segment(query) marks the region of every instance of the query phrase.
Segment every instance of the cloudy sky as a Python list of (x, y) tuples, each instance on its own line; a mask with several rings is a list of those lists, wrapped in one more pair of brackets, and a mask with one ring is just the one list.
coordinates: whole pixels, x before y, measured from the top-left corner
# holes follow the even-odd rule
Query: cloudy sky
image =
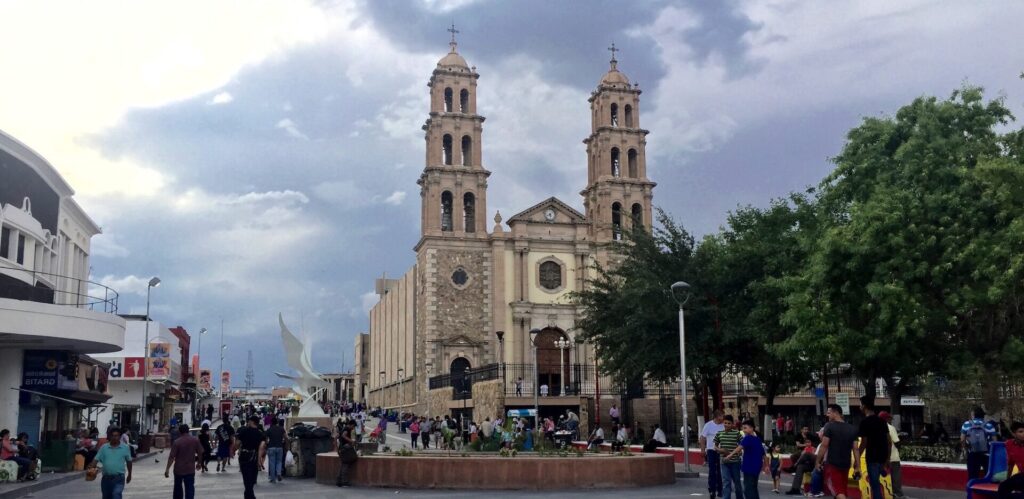
[[(757, 205), (820, 181), (843, 142), (844, 133), (863, 117), (891, 113), (918, 95), (946, 95), (964, 82), (985, 86), (991, 96), (1003, 95), (1018, 115), (1024, 102), (1024, 53), (1020, 49), (1024, 2), (839, 2), (773, 1), (689, 2), (419, 0), (407, 2), (334, 0), (126, 2), (25, 0), (0, 2), (0, 69), (0, 127), (49, 158), (76, 190), (76, 198), (105, 230), (93, 242), (93, 278), (120, 291), (122, 312), (142, 312), (147, 278), (158, 274), (165, 283), (154, 293), (154, 318), (195, 331), (204, 326), (218, 333), (223, 318), (228, 346), (226, 365), (240, 382), (249, 348), (255, 353), (257, 385), (277, 384), (271, 372), (285, 368), (275, 318), (278, 311), (315, 341), (314, 365), (325, 372), (353, 366), (353, 335), (367, 329), (374, 277), (402, 275), (412, 263), (419, 230), (418, 176), (423, 164), (422, 125), (428, 110), (427, 79), (448, 46), (447, 27), (453, 20), (459, 29), (459, 51), (479, 70), (479, 110), (486, 118), (482, 148), (485, 167), (491, 170), (488, 220), (499, 210), (507, 217), (553, 194), (579, 208), (587, 171), (582, 140), (589, 131), (587, 97), (607, 68), (609, 43), (619, 46), (620, 68), (643, 89), (641, 119), (649, 134), (649, 174), (658, 184), (655, 201), (698, 235), (714, 231), (736, 205)], [(207, 366), (216, 369), (216, 335), (206, 338)]]

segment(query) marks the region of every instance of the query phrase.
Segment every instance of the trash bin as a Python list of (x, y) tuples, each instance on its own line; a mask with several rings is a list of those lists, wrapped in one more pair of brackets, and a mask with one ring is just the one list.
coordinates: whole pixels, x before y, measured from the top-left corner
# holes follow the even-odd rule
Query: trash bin
[(298, 453), (294, 456), (297, 475), (309, 478), (316, 477), (316, 457), (318, 453), (330, 452), (334, 450), (333, 436), (330, 429), (323, 427), (314, 428), (299, 424), (293, 427), (288, 436), (298, 443)]
[(61, 439), (47, 440), (43, 443), (40, 455), (44, 469), (48, 471), (53, 471), (64, 472), (72, 470), (74, 463), (74, 452), (76, 444), (75, 440)]

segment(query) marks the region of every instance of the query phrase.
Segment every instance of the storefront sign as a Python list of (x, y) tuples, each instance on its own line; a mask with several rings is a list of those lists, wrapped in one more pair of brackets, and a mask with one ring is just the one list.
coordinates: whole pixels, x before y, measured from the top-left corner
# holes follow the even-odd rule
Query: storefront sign
[(836, 393), (836, 404), (840, 406), (843, 410), (844, 415), (850, 415), (849, 398), (849, 394), (845, 393)]
[(78, 386), (77, 377), (78, 365), (77, 356), (70, 355), (67, 351), (26, 350), (24, 354), (22, 387), (38, 390), (76, 390)]
[(224, 371), (221, 375), (221, 394), (230, 392), (230, 372)]
[(212, 389), (212, 374), (211, 370), (207, 369), (201, 369), (199, 376), (199, 387), (204, 390), (211, 391)]
[(109, 377), (113, 380), (139, 380), (143, 379), (143, 372), (142, 368), (144, 359), (143, 357), (125, 357), (123, 358), (115, 358), (110, 363)]
[(926, 406), (924, 402), (920, 397), (914, 396), (901, 396), (901, 405), (904, 406), (922, 406), (920, 407)]
[(158, 378), (168, 378), (171, 374), (170, 343), (159, 341), (150, 342), (149, 349), (149, 373), (151, 377)]

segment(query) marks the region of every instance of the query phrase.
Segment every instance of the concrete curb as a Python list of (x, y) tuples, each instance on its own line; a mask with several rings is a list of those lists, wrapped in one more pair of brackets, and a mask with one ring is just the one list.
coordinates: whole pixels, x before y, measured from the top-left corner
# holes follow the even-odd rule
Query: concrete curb
[[(43, 481), (29, 482), (25, 485), (12, 490), (4, 491), (2, 486), (0, 486), (0, 499), (17, 499), (32, 495), (47, 489), (77, 480), (83, 479), (84, 471), (74, 471), (65, 473), (60, 476)], [(162, 452), (163, 451), (156, 451), (145, 454), (139, 454), (132, 462), (137, 462), (143, 459), (149, 458)]]

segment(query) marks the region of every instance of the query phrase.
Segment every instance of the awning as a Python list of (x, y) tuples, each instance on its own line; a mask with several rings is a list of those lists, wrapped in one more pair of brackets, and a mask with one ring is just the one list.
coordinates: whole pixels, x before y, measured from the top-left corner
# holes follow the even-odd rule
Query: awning
[(60, 391), (58, 395), (23, 388), (11, 387), (11, 389), (35, 395), (46, 397), (65, 402), (82, 406), (92, 406), (101, 405), (112, 397), (110, 395), (102, 394), (91, 392), (78, 390), (72, 391)]
[(536, 409), (509, 409), (507, 415), (510, 417), (536, 417)]

